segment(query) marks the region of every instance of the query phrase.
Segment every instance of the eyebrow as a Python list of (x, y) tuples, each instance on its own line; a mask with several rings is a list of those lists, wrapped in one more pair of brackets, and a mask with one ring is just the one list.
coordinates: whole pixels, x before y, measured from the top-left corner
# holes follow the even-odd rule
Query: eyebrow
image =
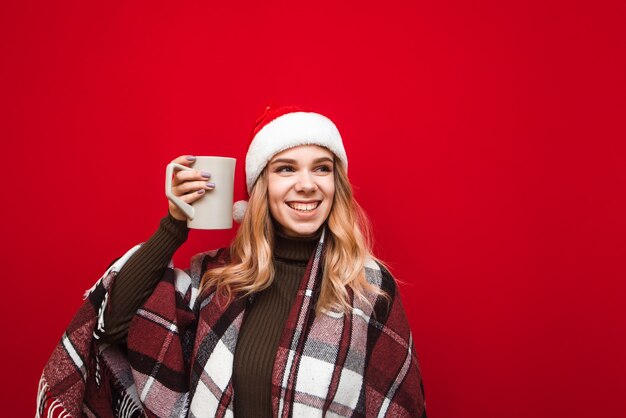
[[(283, 158), (279, 158), (270, 162), (270, 164), (283, 163), (292, 164), (296, 165), (298, 161), (294, 159)], [(314, 159), (313, 164), (317, 164), (323, 162), (329, 162), (334, 163), (334, 159), (327, 157), (321, 157), (321, 158)]]

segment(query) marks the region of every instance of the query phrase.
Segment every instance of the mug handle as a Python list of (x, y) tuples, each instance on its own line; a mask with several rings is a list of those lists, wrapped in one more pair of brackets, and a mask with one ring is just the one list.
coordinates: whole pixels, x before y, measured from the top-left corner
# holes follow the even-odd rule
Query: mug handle
[(192, 168), (179, 164), (175, 163), (171, 163), (167, 165), (166, 172), (166, 178), (165, 193), (168, 199), (176, 206), (186, 215), (188, 219), (193, 220), (195, 213), (194, 208), (189, 204), (185, 202), (177, 196), (173, 194), (172, 189), (172, 179), (175, 169), (182, 170), (193, 170)]

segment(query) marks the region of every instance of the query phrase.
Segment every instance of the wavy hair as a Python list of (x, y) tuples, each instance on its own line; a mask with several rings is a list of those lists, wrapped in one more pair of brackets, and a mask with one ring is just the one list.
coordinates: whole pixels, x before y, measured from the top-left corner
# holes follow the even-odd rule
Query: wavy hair
[[(368, 259), (380, 260), (373, 256), (370, 223), (364, 211), (354, 198), (352, 189), (343, 163), (335, 158), (334, 167), (335, 194), (333, 203), (327, 221), (327, 245), (323, 261), (323, 273), (319, 299), (316, 308), (317, 312), (329, 311), (350, 312), (352, 307), (351, 294), (356, 298), (368, 303), (367, 293), (389, 297), (384, 291), (368, 282), (365, 275), (365, 265)], [(228, 303), (236, 297), (244, 297), (269, 287), (274, 279), (274, 270), (272, 262), (272, 250), (274, 242), (274, 228), (267, 197), (268, 183), (267, 166), (257, 180), (251, 192), (247, 209), (238, 231), (230, 247), (230, 260), (229, 264), (206, 271), (202, 279), (201, 288), (203, 292), (210, 288), (214, 288), (217, 294), (225, 296)]]

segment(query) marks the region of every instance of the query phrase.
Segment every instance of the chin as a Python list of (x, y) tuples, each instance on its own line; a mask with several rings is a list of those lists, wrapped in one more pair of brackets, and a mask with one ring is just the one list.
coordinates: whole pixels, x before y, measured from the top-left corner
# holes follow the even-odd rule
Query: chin
[(283, 228), (284, 234), (292, 236), (305, 237), (314, 235), (322, 225), (300, 225), (298, 226), (290, 226), (287, 228)]

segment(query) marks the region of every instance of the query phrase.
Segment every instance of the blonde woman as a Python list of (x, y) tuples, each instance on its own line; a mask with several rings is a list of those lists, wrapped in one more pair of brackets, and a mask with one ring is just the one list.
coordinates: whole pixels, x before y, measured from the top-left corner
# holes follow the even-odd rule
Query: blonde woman
[[(45, 368), (40, 385), (38, 412), (41, 416), (52, 410), (78, 416), (172, 416), (299, 417), (303, 416), (398, 417), (425, 417), (422, 383), (411, 334), (394, 279), (371, 252), (367, 220), (354, 198), (347, 174), (348, 159), (335, 123), (321, 114), (293, 107), (268, 108), (257, 122), (246, 158), (246, 178), (249, 201), (231, 248), (198, 254), (185, 272), (169, 265), (173, 254), (188, 237), (184, 214), (172, 203), (156, 234), (115, 262), (95, 286)], [(220, 186), (210, 182), (210, 172), (178, 171), (173, 180), (173, 193), (190, 204)], [(185, 155), (173, 161), (189, 166), (195, 157)]]

